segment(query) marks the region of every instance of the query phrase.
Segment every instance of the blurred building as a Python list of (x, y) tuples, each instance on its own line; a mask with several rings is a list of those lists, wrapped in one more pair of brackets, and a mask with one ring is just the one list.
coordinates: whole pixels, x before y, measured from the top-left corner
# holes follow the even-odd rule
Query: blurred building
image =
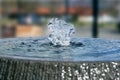
[[(14, 31), (14, 33), (9, 33), (13, 35), (6, 36), (9, 37), (17, 37), (14, 35), (18, 32), (17, 29), (18, 26), (26, 26), (26, 27), (30, 26), (30, 29), (27, 30), (29, 30), (33, 29), (32, 27), (37, 26), (40, 30), (38, 31), (41, 31), (41, 27), (42, 27), (46, 26), (48, 19), (52, 17), (63, 17), (67, 15), (71, 16), (70, 17), (69, 20), (76, 25), (76, 24), (79, 25), (79, 21), (83, 20), (84, 21), (88, 21), (92, 22), (92, 0), (1, 0), (0, 14), (2, 14), (0, 21), (1, 27), (6, 27), (4, 29), (8, 28), (7, 27), (9, 24), (13, 26), (11, 28), (14, 26), (15, 28), (16, 29), (10, 32), (12, 32)], [(117, 11), (116, 7), (118, 6), (118, 0), (99, 0), (99, 21), (102, 22), (112, 21), (112, 20), (117, 18)], [(41, 35), (41, 32), (39, 33), (31, 36), (38, 36), (38, 34)], [(5, 30), (4, 30), (0, 30), (2, 31), (2, 34), (5, 34)], [(8, 29), (7, 30), (7, 31), (10, 30), (12, 29)], [(36, 30), (34, 29), (33, 33)], [(5, 35), (2, 35), (3, 38)], [(28, 35), (26, 36), (30, 36), (32, 35)], [(107, 16), (103, 15), (106, 14)], [(28, 33), (25, 34), (29, 34), (29, 31)], [(112, 8), (112, 12), (111, 10)], [(20, 37), (20, 34), (19, 35)]]
[[(65, 1), (66, 0), (2, 0), (1, 3), (2, 4), (2, 8), (0, 10), (1, 13), (4, 13), (4, 15), (7, 14), (12, 14), (19, 13), (19, 11), (25, 12), (26, 13), (35, 12), (41, 15), (52, 15), (53, 12), (57, 13), (64, 14), (66, 10)], [(92, 12), (92, 3), (91, 1), (93, 0), (68, 0), (69, 3), (68, 4), (69, 8), (68, 13), (73, 14), (91, 14)], [(112, 9), (116, 7), (117, 6), (116, 3), (117, 5), (117, 0), (99, 0), (99, 4), (100, 4), (99, 6), (100, 10), (106, 10), (104, 9), (108, 10), (112, 8)]]

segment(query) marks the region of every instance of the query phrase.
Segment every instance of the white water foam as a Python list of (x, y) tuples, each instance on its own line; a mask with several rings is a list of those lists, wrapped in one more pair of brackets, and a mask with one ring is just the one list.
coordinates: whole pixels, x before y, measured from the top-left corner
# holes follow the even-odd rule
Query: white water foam
[(51, 19), (48, 23), (48, 27), (50, 32), (48, 39), (55, 45), (67, 46), (70, 45), (70, 39), (71, 35), (75, 33), (75, 30), (73, 25), (64, 21), (65, 20), (61, 20), (57, 18), (55, 18)]

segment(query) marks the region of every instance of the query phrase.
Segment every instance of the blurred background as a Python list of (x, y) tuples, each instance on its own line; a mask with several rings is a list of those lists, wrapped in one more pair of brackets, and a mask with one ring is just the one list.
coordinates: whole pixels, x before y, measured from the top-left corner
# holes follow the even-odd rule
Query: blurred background
[[(63, 19), (67, 20), (66, 21), (71, 23), (74, 24), (76, 32), (75, 36), (82, 37), (95, 37), (109, 39), (120, 39), (120, 0), (96, 0), (98, 4), (96, 4), (95, 0), (0, 0), (0, 38), (22, 37), (31, 37), (46, 36), (48, 35), (47, 24), (48, 20), (52, 18), (57, 17)], [(97, 7), (98, 5), (98, 9)]]

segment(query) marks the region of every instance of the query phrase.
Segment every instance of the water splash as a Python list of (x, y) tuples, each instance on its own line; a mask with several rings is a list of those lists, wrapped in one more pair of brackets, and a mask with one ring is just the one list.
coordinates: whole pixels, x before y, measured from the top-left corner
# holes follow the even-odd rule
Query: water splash
[(66, 46), (70, 45), (70, 39), (71, 35), (75, 33), (75, 30), (73, 25), (64, 21), (65, 20), (61, 20), (57, 18), (55, 18), (51, 19), (48, 23), (48, 27), (50, 31), (50, 33), (48, 39), (53, 43), (51, 44), (57, 45)]

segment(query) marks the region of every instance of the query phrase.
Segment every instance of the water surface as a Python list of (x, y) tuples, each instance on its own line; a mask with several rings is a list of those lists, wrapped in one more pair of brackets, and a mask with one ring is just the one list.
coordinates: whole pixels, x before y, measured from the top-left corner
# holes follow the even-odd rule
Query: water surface
[(0, 39), (0, 57), (8, 57), (22, 59), (42, 60), (57, 61), (119, 61), (120, 59), (120, 41), (113, 41), (101, 39), (89, 38), (72, 38), (69, 46), (56, 46), (52, 44), (51, 43), (46, 36), (41, 38), (18, 38), (4, 39)]

